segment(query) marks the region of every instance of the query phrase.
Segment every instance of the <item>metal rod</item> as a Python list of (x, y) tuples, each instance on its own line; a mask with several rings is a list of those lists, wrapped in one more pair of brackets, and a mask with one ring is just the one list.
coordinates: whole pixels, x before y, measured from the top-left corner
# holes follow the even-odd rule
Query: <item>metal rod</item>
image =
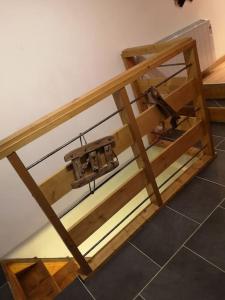
[(139, 208), (153, 195), (153, 193), (147, 197), (138, 205), (128, 214), (118, 223), (109, 231), (96, 243), (86, 252), (82, 255), (85, 257), (87, 255), (101, 243), (106, 238), (118, 227), (128, 218)]
[(77, 140), (80, 139), (81, 135), (87, 134), (89, 132), (97, 127), (111, 118), (122, 111), (124, 109), (118, 109), (118, 110), (109, 115), (105, 118), (101, 120), (92, 126), (90, 127), (86, 130), (75, 137), (68, 141), (64, 144), (58, 147), (44, 156), (27, 167), (27, 171), (28, 170), (32, 168), (42, 162), (56, 153), (72, 143)]
[(180, 171), (181, 171), (183, 167), (184, 167), (189, 163), (204, 150), (207, 146), (206, 145), (204, 146), (197, 152), (188, 160), (179, 168), (170, 176), (158, 187), (159, 189), (163, 186), (171, 179)]
[[(29, 170), (39, 164), (53, 155), (80, 138), (80, 133), (79, 135), (66, 142), (66, 143), (58, 147), (52, 151), (47, 154), (28, 166), (26, 169)], [(92, 130), (99, 126), (114, 116), (119, 113), (122, 112), (123, 108), (122, 108), (115, 111), (111, 114), (106, 117), (90, 127), (88, 129), (81, 133), (82, 135), (86, 134)], [(191, 66), (191, 64), (189, 64), (179, 70), (164, 80), (159, 83), (155, 86), (156, 88), (160, 86), (174, 77), (183, 71)], [(130, 104), (132, 104), (138, 101), (145, 96), (145, 95), (147, 91), (140, 96), (131, 101)]]
[[(153, 195), (153, 193), (147, 197), (140, 203), (128, 214), (119, 222), (110, 230), (97, 242), (86, 252), (82, 255), (86, 256), (93, 250), (103, 241), (117, 228), (127, 219), (139, 208)], [(159, 189), (163, 186), (173, 177), (185, 166), (195, 158), (199, 153), (203, 151), (203, 149), (207, 146), (204, 146), (194, 155), (177, 170), (162, 183), (159, 187)]]
[(175, 63), (167, 64), (163, 64), (157, 67), (157, 68), (162, 67), (168, 67), (173, 66), (171, 67), (176, 66), (186, 65), (185, 61), (184, 63)]
[[(140, 156), (138, 155), (137, 155), (127, 162), (120, 168), (110, 176), (108, 177), (98, 185), (95, 187), (95, 191), (97, 190), (119, 173), (133, 162)], [(78, 201), (74, 204), (66, 211), (62, 213), (59, 217), (60, 219), (62, 218), (75, 208), (92, 194), (90, 192), (85, 195)], [(160, 139), (164, 138), (163, 137), (162, 135), (158, 135), (160, 136), (152, 143), (145, 148), (146, 152), (147, 151), (154, 146), (159, 143)], [(177, 126), (178, 126), (188, 119), (190, 117), (186, 117), (186, 118), (180, 121)], [(172, 128), (168, 128), (165, 132), (166, 133), (170, 131), (171, 129)], [(172, 141), (174, 141), (173, 139)]]

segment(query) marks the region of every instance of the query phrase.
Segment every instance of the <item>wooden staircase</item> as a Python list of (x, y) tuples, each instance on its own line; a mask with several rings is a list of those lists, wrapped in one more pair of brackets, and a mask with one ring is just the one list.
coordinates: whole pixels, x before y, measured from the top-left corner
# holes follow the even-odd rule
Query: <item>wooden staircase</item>
[(32, 259), (11, 260), (2, 262), (2, 266), (12, 290), (13, 297), (17, 300), (25, 300), (29, 299), (36, 300), (49, 300), (53, 299), (64, 289), (71, 283), (74, 281), (79, 274), (78, 267), (74, 260), (72, 258), (52, 259), (40, 259), (36, 258)]

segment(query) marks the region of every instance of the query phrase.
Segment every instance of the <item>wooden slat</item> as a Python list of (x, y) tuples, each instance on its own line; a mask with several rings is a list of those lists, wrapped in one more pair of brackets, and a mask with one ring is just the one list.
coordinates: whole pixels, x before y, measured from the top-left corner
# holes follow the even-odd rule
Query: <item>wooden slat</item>
[[(156, 213), (160, 209), (154, 205), (149, 205), (133, 220), (124, 228), (108, 243), (96, 254), (90, 259), (89, 263), (92, 269), (96, 270), (104, 263), (128, 240), (140, 229), (142, 225), (144, 225), (146, 221)], [(176, 180), (162, 193), (163, 202), (166, 204), (175, 194), (197, 174), (213, 159), (206, 155), (196, 162), (189, 168)]]
[[(161, 93), (168, 94), (172, 92), (174, 90), (178, 88), (182, 85), (184, 85), (187, 80), (187, 78), (183, 77), (174, 77), (173, 79), (172, 77), (169, 81), (162, 85), (158, 87), (159, 92)], [(154, 77), (156, 78), (146, 79), (142, 79), (138, 80), (138, 82), (141, 92), (143, 92), (145, 91), (152, 86), (155, 86), (163, 81), (167, 77)]]
[(203, 86), (204, 94), (206, 99), (225, 99), (225, 83), (221, 83), (215, 84), (215, 83), (213, 84), (204, 84)]
[(185, 51), (184, 52), (184, 58), (187, 65), (191, 63), (191, 67), (187, 70), (188, 78), (190, 79), (194, 78), (196, 79), (196, 83), (197, 97), (193, 100), (193, 104), (196, 110), (197, 108), (198, 110), (195, 115), (203, 121), (204, 131), (204, 135), (203, 135), (201, 140), (201, 144), (205, 146), (206, 145), (204, 152), (208, 155), (213, 157), (215, 155), (214, 152), (213, 142), (211, 134), (210, 135), (209, 114), (206, 105), (204, 96), (203, 94), (201, 74), (200, 65), (197, 50), (196, 41), (194, 41), (193, 47)]
[[(45, 196), (50, 204), (54, 203), (67, 193), (71, 191), (71, 184), (74, 180), (74, 175), (72, 169), (69, 167), (65, 167), (52, 176), (41, 184), (40, 187)], [(177, 89), (172, 93), (165, 98), (168, 104), (172, 106), (175, 111), (179, 111), (183, 106), (187, 104), (195, 98), (196, 94), (195, 83), (195, 79), (189, 81), (184, 85)], [(147, 110), (146, 110), (137, 117), (137, 122), (142, 136), (149, 134), (161, 121), (165, 120), (165, 118), (156, 106), (152, 106)], [(133, 139), (130, 133), (130, 131), (127, 125), (125, 125), (113, 135), (116, 142), (115, 153), (118, 155), (128, 147), (133, 145)]]
[(212, 122), (225, 122), (225, 107), (209, 107), (208, 110), (209, 110), (210, 120)]
[(117, 76), (84, 95), (77, 100), (74, 100), (68, 104), (35, 122), (5, 139), (0, 142), (0, 159), (5, 157), (46, 133), (80, 113), (118, 90), (128, 84), (134, 81), (146, 72), (146, 70), (154, 69), (156, 66), (173, 57), (184, 50), (192, 47), (194, 41), (191, 39), (185, 39), (169, 47), (153, 57), (152, 57)]
[[(110, 196), (105, 199), (95, 208), (94, 208), (83, 217), (69, 232), (71, 236), (77, 245), (79, 245), (100, 227), (111, 217), (120, 209), (132, 199), (139, 191), (143, 189), (146, 184), (146, 180), (142, 170), (135, 175), (132, 179), (127, 181), (125, 185), (123, 185), (114, 193)], [(201, 137), (202, 133), (202, 124), (200, 120), (196, 124), (174, 143), (172, 143), (151, 163), (154, 175), (156, 177), (161, 174), (161, 172), (165, 170), (183, 154), (190, 148), (198, 142)]]
[(144, 188), (146, 184), (146, 180), (144, 171), (140, 170), (131, 178), (127, 180), (126, 184), (123, 184), (118, 188), (109, 196), (100, 203), (94, 208), (90, 211), (69, 230), (70, 235), (77, 245), (79, 245), (85, 240), (100, 227), (109, 219), (120, 209), (125, 205), (138, 193)]
[(156, 177), (160, 174), (165, 170), (183, 154), (190, 148), (196, 144), (201, 138), (203, 133), (203, 129), (202, 122), (198, 120), (197, 124), (192, 127), (183, 135), (179, 138), (173, 143), (172, 143), (166, 148), (164, 150), (156, 159), (152, 161), (152, 166), (155, 177)]
[(30, 174), (26, 169), (24, 165), (16, 153), (12, 153), (8, 158), (9, 161), (19, 177), (20, 177), (24, 184), (30, 192), (49, 220), (61, 238), (68, 249), (76, 260), (80, 267), (81, 271), (87, 274), (91, 272), (91, 269), (75, 244), (56, 214), (49, 204), (46, 198)]
[(162, 202), (160, 194), (153, 173), (145, 148), (142, 138), (140, 127), (138, 126), (137, 119), (136, 119), (127, 93), (126, 88), (122, 88), (121, 90), (116, 93), (118, 93), (118, 97), (117, 99), (120, 103), (120, 107), (123, 107), (123, 112), (126, 122), (129, 126), (130, 131), (133, 138), (134, 144), (136, 150), (135, 153), (139, 155), (138, 161), (138, 165), (144, 169), (146, 178), (148, 183), (146, 187), (147, 190), (149, 195), (153, 194), (152, 199), (153, 202), (158, 205), (162, 205)]
[(160, 42), (153, 44), (151, 44), (140, 46), (128, 48), (123, 50), (121, 55), (122, 55), (123, 58), (136, 56), (140, 56), (155, 53), (157, 53), (166, 49), (172, 45), (175, 45), (181, 41), (186, 41), (189, 39), (187, 38), (178, 38), (180, 39), (176, 39), (164, 42)]

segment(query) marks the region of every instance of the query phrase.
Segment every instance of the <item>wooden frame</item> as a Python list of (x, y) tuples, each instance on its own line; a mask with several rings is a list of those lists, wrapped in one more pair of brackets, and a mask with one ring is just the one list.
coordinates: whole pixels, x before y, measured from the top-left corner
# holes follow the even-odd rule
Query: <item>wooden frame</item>
[[(203, 99), (199, 66), (195, 42), (189, 38), (179, 40), (129, 49), (123, 52), (124, 62), (130, 69), (112, 79), (86, 94), (12, 135), (0, 142), (0, 159), (7, 158), (19, 176), (52, 224), (80, 267), (80, 273), (87, 275), (98, 268), (104, 262), (165, 203), (202, 168), (213, 159), (214, 155), (213, 147), (208, 125), (208, 118)], [(53, 209), (51, 205), (71, 190), (71, 184), (74, 179), (73, 171), (70, 164), (63, 168), (42, 183), (37, 184), (17, 154), (16, 151), (97, 103), (111, 95), (112, 95), (119, 110), (123, 126), (113, 134), (116, 144), (114, 152), (118, 155), (130, 146), (135, 154), (139, 169), (123, 184), (118, 187), (74, 225), (67, 231)], [(139, 83), (141, 76), (177, 55), (184, 52), (186, 62), (191, 65), (188, 76), (185, 80), (173, 80), (173, 88), (164, 99), (177, 113), (188, 103), (193, 102), (198, 111), (190, 123), (191, 127), (187, 125), (181, 127), (186, 129), (183, 135), (173, 142), (166, 143), (163, 152), (154, 160), (150, 163), (143, 142), (142, 137), (151, 133), (162, 121), (169, 122), (155, 105), (149, 106), (138, 100), (140, 114), (135, 117), (126, 89), (126, 85), (132, 85), (135, 96), (143, 96), (143, 86), (141, 89)], [(109, 242), (91, 258), (84, 257), (77, 247), (99, 228), (145, 187), (152, 202), (146, 207), (122, 230)], [(156, 177), (164, 171), (185, 153), (197, 156), (195, 162), (176, 180), (161, 193), (156, 183)], [(131, 55), (146, 54), (153, 53), (152, 57), (137, 65), (130, 64), (134, 59)], [(200, 141), (204, 149), (200, 154), (195, 144)]]

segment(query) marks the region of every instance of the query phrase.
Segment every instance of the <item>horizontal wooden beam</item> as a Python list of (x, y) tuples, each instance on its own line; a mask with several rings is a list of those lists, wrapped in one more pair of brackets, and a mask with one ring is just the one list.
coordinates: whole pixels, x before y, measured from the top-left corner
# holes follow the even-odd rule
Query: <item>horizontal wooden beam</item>
[[(62, 169), (41, 184), (40, 187), (42, 191), (48, 200), (49, 203), (52, 204), (59, 200), (63, 196), (71, 190), (71, 184), (74, 180), (74, 175), (71, 167), (67, 166)], [(190, 80), (185, 84), (177, 89), (165, 98), (168, 104), (172, 106), (175, 111), (179, 111), (183, 106), (187, 104), (191, 101), (196, 97), (196, 93), (195, 80)], [(155, 105), (154, 105), (142, 113), (137, 117), (137, 122), (142, 136), (150, 133), (161, 121), (165, 120), (165, 116), (161, 113)], [(125, 125), (120, 129), (114, 133), (115, 143), (116, 141), (115, 153), (118, 155), (134, 143), (129, 129), (127, 125)]]
[(212, 122), (225, 122), (225, 107), (210, 107), (208, 108), (209, 112), (210, 120)]
[(123, 87), (131, 83), (140, 77), (148, 70), (154, 69), (157, 66), (180, 53), (187, 49), (191, 48), (194, 44), (194, 40), (190, 39), (185, 39), (173, 44), (158, 54), (146, 60), (132, 68), (122, 73), (110, 80), (64, 106), (51, 113), (8, 137), (0, 142), (0, 159), (2, 159), (29, 143), (48, 132), (54, 128), (67, 121), (98, 102), (111, 95)]
[(109, 196), (100, 203), (94, 208), (90, 211), (69, 230), (69, 234), (77, 245), (79, 245), (89, 237), (93, 233), (99, 228), (117, 212), (123, 207), (144, 188), (147, 184), (144, 171), (142, 169), (136, 173), (132, 178), (128, 179), (126, 183), (122, 185), (118, 188)]
[[(176, 77), (172, 78), (167, 82), (158, 87), (158, 91), (161, 93), (165, 94), (169, 94), (174, 90), (185, 84), (186, 81), (187, 83), (187, 78), (185, 77)], [(150, 88), (151, 86), (155, 86), (162, 82), (166, 77), (154, 77), (150, 79), (142, 79), (138, 80), (138, 84), (141, 92), (143, 92)]]
[(171, 41), (160, 42), (153, 44), (151, 44), (140, 46), (128, 48), (123, 50), (121, 56), (124, 58), (129, 57), (138, 56), (156, 53), (160, 52), (166, 49), (172, 45), (175, 45), (181, 41), (188, 41), (189, 38), (178, 38), (180, 39), (169, 40)]
[[(120, 209), (126, 204), (139, 192), (143, 189), (146, 184), (146, 181), (144, 176), (143, 171), (139, 171), (134, 177), (116, 190), (113, 194), (102, 201), (98, 206), (94, 208), (90, 211), (80, 220), (71, 228), (69, 232), (75, 243), (79, 245), (93, 233), (99, 228), (108, 220)], [(190, 148), (197, 143), (200, 139), (203, 132), (202, 122), (198, 121), (197, 123), (175, 142), (170, 144), (151, 164), (155, 178), (165, 170), (183, 154)]]
[[(96, 254), (91, 258), (90, 257), (89, 263), (92, 269), (92, 270), (96, 271), (102, 264), (109, 260), (111, 256), (115, 254), (115, 252), (139, 230), (154, 214), (158, 212), (159, 208), (155, 205), (151, 204), (144, 209), (140, 214), (126, 226), (110, 241)], [(193, 166), (189, 168), (176, 180), (162, 193), (162, 198), (165, 205), (176, 193), (180, 191), (182, 187), (186, 184), (206, 166), (212, 159), (211, 157), (205, 155), (191, 165)]]
[(203, 87), (204, 95), (206, 99), (225, 99), (225, 83), (219, 83), (217, 84), (204, 84)]

